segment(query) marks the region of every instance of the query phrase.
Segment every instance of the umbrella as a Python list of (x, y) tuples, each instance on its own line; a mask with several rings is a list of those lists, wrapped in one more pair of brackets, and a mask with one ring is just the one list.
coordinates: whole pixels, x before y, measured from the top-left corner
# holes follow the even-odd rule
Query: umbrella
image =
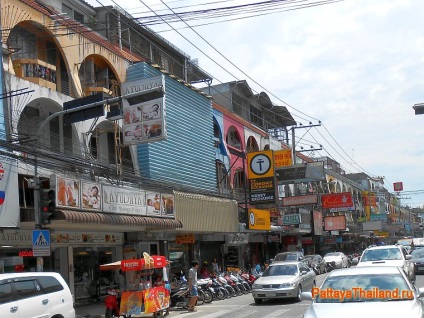
[(100, 270), (111, 270), (120, 269), (121, 265), (121, 261), (116, 261), (116, 262), (100, 265)]

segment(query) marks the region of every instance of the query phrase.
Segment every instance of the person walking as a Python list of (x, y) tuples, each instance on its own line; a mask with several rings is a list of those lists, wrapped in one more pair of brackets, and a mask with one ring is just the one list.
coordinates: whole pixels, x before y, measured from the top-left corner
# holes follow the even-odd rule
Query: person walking
[(192, 267), (189, 271), (188, 278), (188, 283), (191, 297), (188, 304), (188, 311), (190, 312), (194, 312), (198, 310), (194, 309), (198, 299), (197, 280), (197, 271), (199, 266), (199, 262), (197, 261), (193, 261), (192, 263)]

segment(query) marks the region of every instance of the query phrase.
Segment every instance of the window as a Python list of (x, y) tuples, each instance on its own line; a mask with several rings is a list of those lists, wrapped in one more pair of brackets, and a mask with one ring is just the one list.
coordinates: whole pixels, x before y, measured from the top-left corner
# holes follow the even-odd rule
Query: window
[(36, 278), (44, 290), (45, 293), (51, 293), (63, 290), (64, 289), (62, 285), (55, 277), (49, 276), (40, 276)]
[(11, 283), (7, 282), (8, 283), (1, 283), (0, 286), (0, 304), (4, 304), (9, 302), (13, 300), (13, 297)]
[(33, 297), (41, 293), (40, 291), (40, 287), (35, 280), (28, 280), (24, 281), (18, 281), (14, 282), (14, 287), (18, 296), (19, 299), (23, 299)]

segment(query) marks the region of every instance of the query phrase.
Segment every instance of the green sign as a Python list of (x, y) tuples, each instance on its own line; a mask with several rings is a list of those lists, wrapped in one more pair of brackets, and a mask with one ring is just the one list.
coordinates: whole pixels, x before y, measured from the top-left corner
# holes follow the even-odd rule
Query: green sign
[(291, 225), (300, 224), (301, 222), (300, 214), (291, 214), (289, 215), (284, 215), (283, 218), (283, 224), (286, 225)]

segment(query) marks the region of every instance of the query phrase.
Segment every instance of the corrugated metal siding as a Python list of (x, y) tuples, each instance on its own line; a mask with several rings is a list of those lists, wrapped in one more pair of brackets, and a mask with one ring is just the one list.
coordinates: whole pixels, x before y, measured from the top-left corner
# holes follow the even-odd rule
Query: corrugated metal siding
[[(138, 161), (142, 175), (153, 180), (176, 183), (180, 185), (194, 187), (198, 189), (216, 192), (216, 179), (215, 156), (213, 137), (213, 125), (212, 104), (210, 100), (169, 77), (165, 75), (165, 99), (167, 140), (145, 144), (137, 145)], [(157, 76), (162, 73), (145, 63), (140, 63), (128, 68), (127, 81)]]

